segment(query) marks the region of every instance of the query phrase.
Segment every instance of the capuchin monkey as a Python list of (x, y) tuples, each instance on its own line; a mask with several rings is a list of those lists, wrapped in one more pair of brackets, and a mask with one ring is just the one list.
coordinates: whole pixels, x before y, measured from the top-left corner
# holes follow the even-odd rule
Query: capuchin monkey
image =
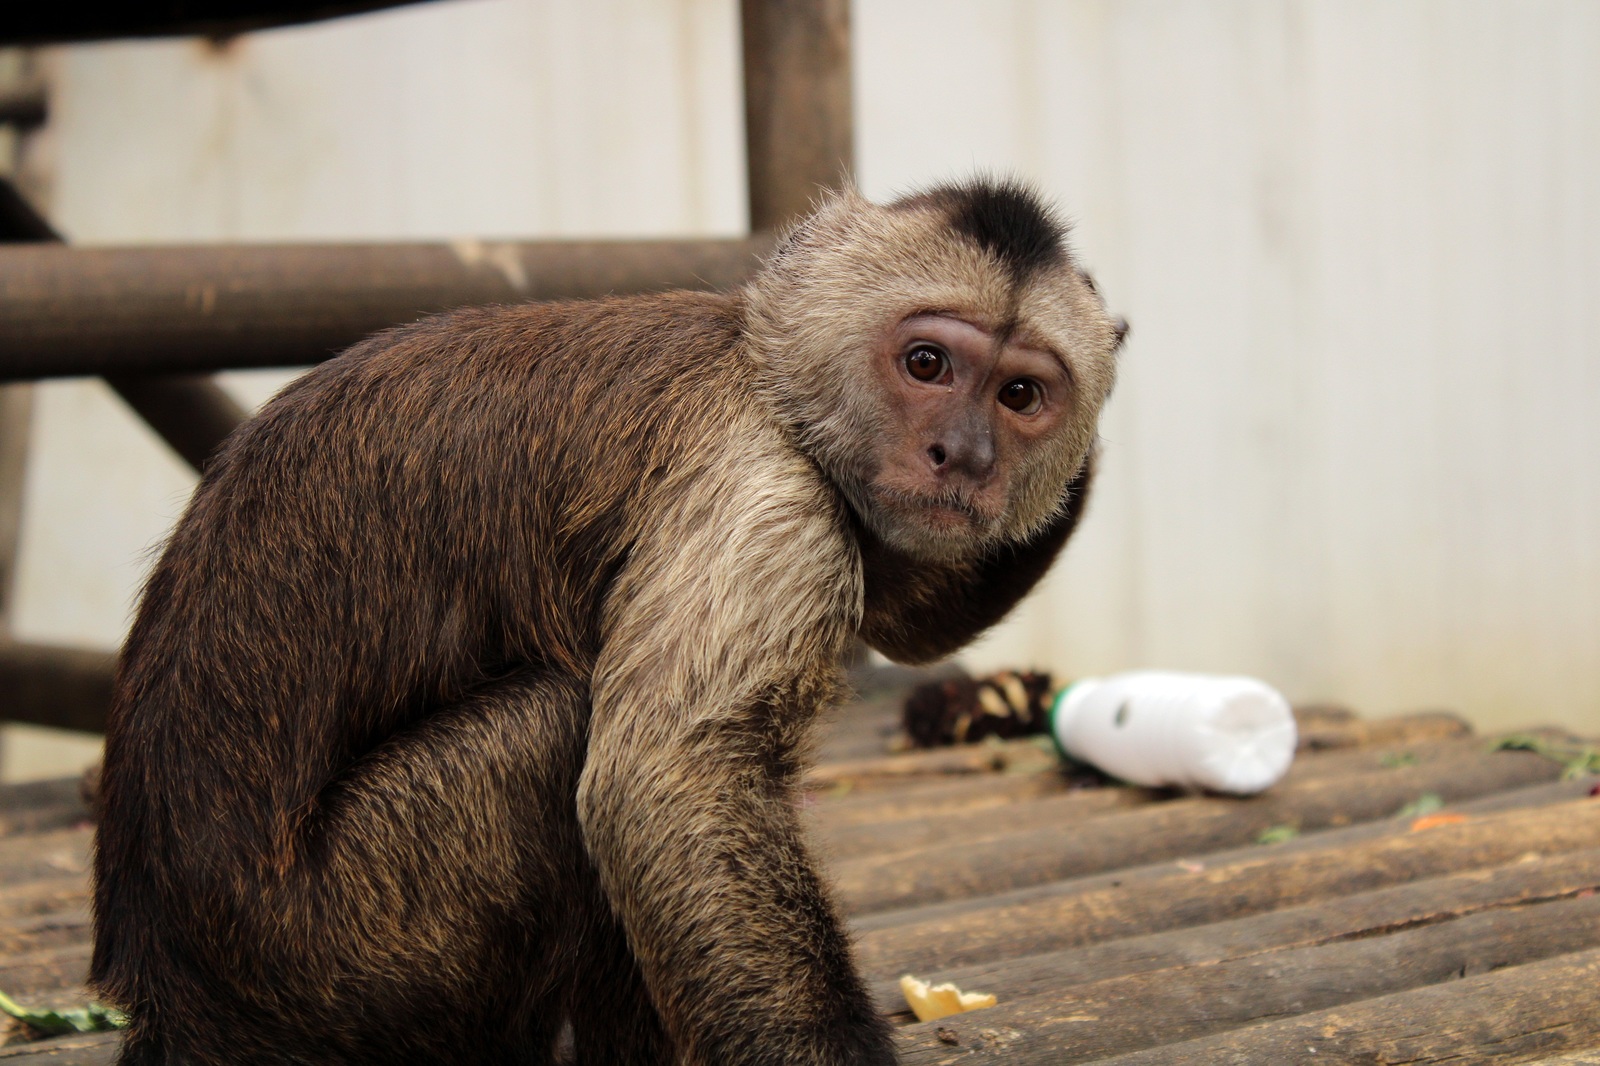
[(980, 179), (874, 205), (846, 190), (792, 230), (743, 289), (461, 310), (376, 336), (296, 380), (220, 448), (149, 581), (120, 662), (108, 732), (95, 869), (93, 987), (130, 1016), (122, 1064), (537, 1064), (555, 1061), (557, 1040), (582, 1064), (884, 1064), (896, 1061), (890, 1035), (857, 974), (837, 908), (802, 838), (795, 796), (812, 722), (835, 695), (840, 657), (857, 634), (895, 661), (922, 662), (950, 653), (1000, 618), (1041, 577), (1077, 523), (1091, 476), (1091, 452), (1123, 332), (1065, 246), (1063, 224), (1025, 187)]

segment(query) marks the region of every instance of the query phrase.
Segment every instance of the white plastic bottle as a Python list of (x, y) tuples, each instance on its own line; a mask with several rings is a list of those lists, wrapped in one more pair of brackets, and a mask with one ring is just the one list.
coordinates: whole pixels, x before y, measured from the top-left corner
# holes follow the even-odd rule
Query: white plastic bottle
[(1262, 791), (1281, 779), (1292, 761), (1296, 745), (1296, 724), (1286, 699), (1259, 679), (1159, 671), (1137, 671), (1077, 681), (1058, 695), (1051, 709), (1051, 731), (1064, 752), (1126, 782), (1153, 787), (1183, 787), (1246, 795)]

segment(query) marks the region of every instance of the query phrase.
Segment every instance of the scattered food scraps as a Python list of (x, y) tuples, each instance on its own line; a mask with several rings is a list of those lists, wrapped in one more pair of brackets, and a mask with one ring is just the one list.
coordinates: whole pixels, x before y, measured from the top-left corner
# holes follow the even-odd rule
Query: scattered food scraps
[(1446, 812), (1427, 815), (1416, 818), (1410, 826), (1410, 831), (1415, 832), (1433, 828), (1440, 826), (1463, 823), (1470, 820), (1468, 815), (1452, 812)]
[(1300, 835), (1299, 829), (1291, 825), (1276, 825), (1263, 830), (1256, 837), (1256, 844), (1269, 845), (1283, 843), (1294, 839)]
[(128, 1019), (121, 1011), (95, 1003), (88, 1004), (84, 1007), (61, 1011), (23, 1007), (4, 993), (0, 993), (0, 1011), (47, 1036), (71, 1033), (89, 1033), (126, 1028)]
[(1591, 774), (1600, 773), (1600, 749), (1572, 740), (1549, 739), (1531, 734), (1514, 734), (1495, 741), (1491, 750), (1528, 750), (1563, 764), (1563, 780), (1572, 780)]
[(948, 983), (932, 986), (908, 974), (900, 978), (900, 988), (908, 1004), (919, 1020), (924, 1022), (963, 1012), (994, 1006), (998, 1002), (996, 995), (961, 991), (953, 984)]
[(1012, 738), (1048, 732), (1048, 710), (1053, 689), (1050, 675), (1026, 671), (1003, 671), (980, 679), (963, 676), (929, 682), (914, 689), (906, 699), (903, 714), (903, 726), (912, 743), (919, 747), (966, 744), (991, 737)]

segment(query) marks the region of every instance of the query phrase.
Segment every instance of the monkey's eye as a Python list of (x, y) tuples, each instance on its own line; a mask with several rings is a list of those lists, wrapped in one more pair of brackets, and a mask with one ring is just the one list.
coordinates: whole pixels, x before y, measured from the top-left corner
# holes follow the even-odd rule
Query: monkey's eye
[(999, 391), (998, 399), (1001, 404), (1020, 414), (1033, 414), (1042, 404), (1043, 396), (1041, 387), (1033, 379), (1019, 378), (1005, 383)]
[(909, 373), (918, 380), (928, 382), (934, 381), (944, 374), (947, 363), (947, 357), (941, 349), (927, 344), (919, 344), (908, 352), (905, 358), (905, 365)]

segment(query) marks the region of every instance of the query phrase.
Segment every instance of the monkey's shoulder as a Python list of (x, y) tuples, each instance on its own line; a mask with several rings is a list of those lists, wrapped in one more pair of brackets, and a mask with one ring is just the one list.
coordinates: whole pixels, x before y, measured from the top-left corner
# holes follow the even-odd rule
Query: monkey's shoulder
[(581, 466), (590, 471), (601, 454), (612, 471), (651, 464), (650, 441), (666, 436), (681, 442), (716, 434), (724, 411), (741, 402), (740, 365), (732, 353), (740, 346), (741, 318), (735, 298), (712, 293), (674, 292), (653, 295), (460, 309), (374, 335), (290, 383), (233, 441), (219, 468), (267, 457), (280, 464), (302, 453), (313, 467), (391, 467), (446, 472), (455, 467), (495, 471), (488, 457), (533, 457), (545, 467)]
[(737, 297), (707, 292), (672, 291), (575, 301), (555, 301), (458, 309), (373, 335), (334, 361), (356, 376), (426, 377), (431, 374), (457, 375), (475, 370), (499, 375), (502, 383), (521, 373), (560, 370), (585, 374), (620, 373), (625, 377), (701, 364), (737, 344), (743, 328)]

